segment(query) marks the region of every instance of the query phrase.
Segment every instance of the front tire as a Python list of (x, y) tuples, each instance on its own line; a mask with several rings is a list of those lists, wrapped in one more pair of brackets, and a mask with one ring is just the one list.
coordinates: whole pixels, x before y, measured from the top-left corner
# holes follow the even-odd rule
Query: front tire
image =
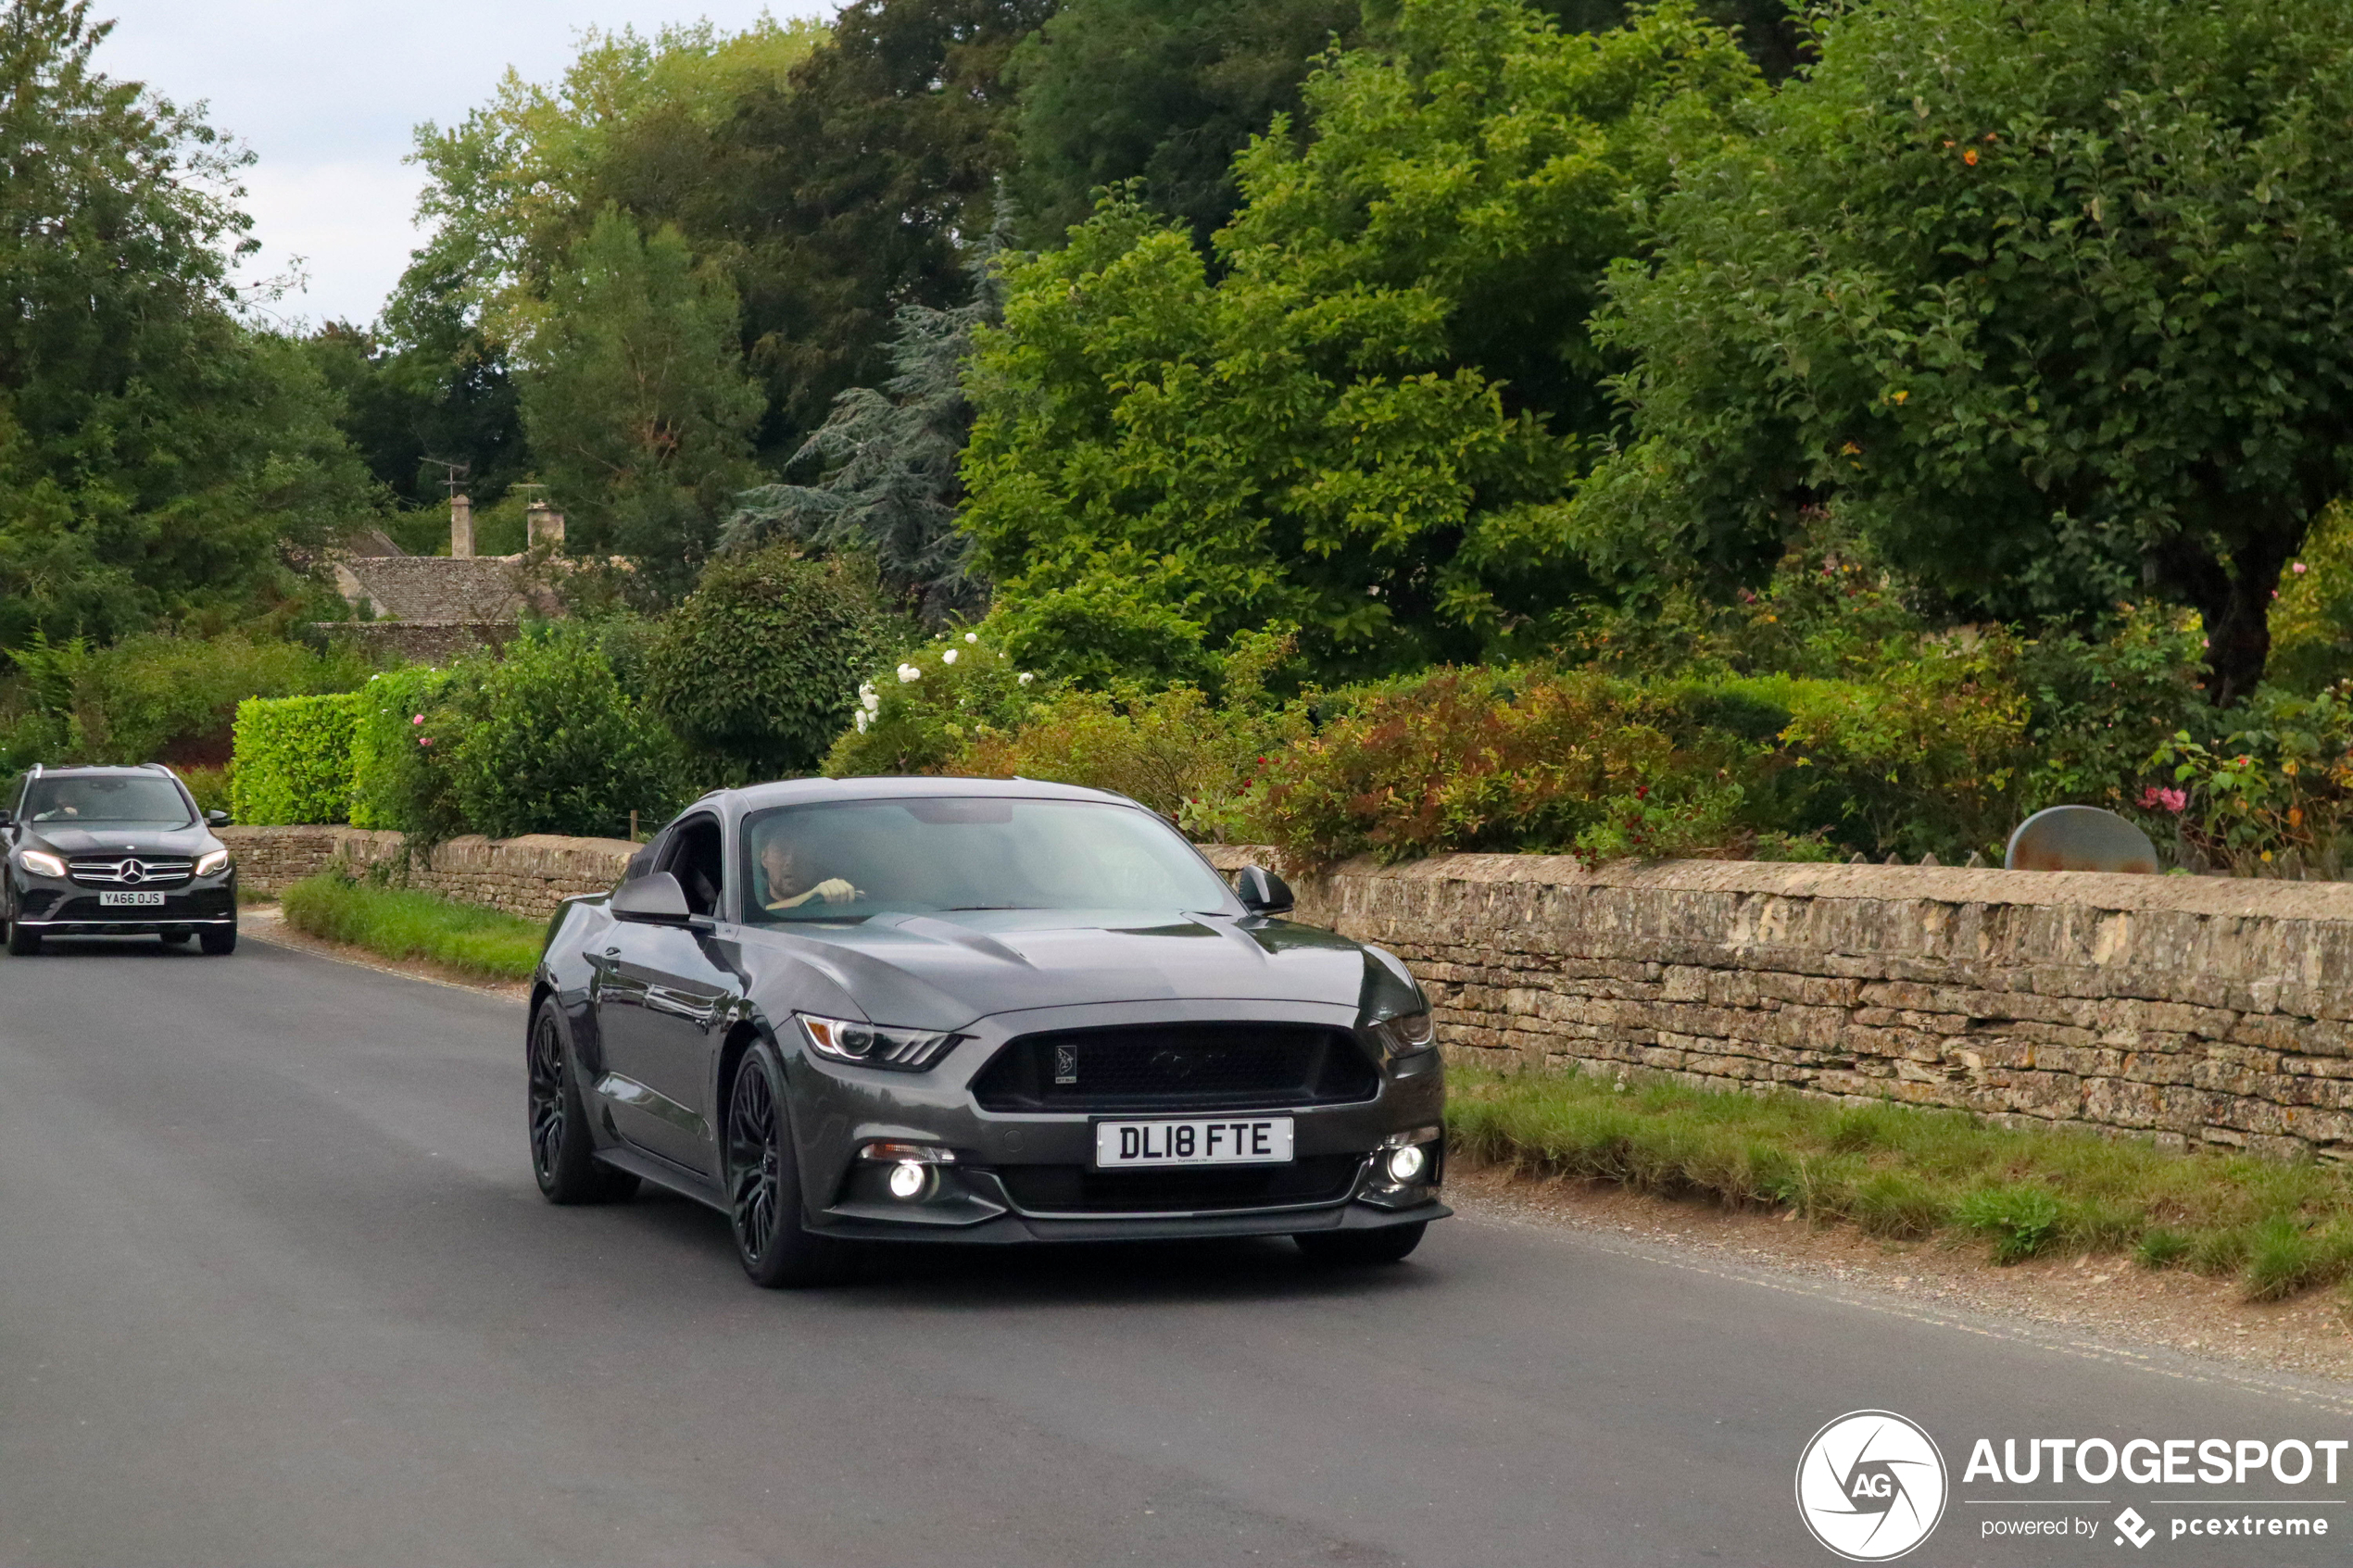
[(797, 1288), (833, 1283), (844, 1271), (845, 1258), (841, 1243), (809, 1232), (801, 1223), (801, 1190), (785, 1098), (782, 1067), (774, 1046), (764, 1040), (755, 1042), (740, 1060), (729, 1096), (726, 1126), (726, 1171), (730, 1222), (742, 1266), (753, 1283), (764, 1288)]
[(1427, 1228), (1427, 1221), (1373, 1230), (1295, 1234), (1293, 1240), (1309, 1261), (1328, 1266), (1365, 1266), (1391, 1264), (1403, 1261), (1419, 1246)]
[(539, 1188), (549, 1202), (565, 1206), (615, 1201), (632, 1196), (639, 1184), (635, 1175), (607, 1167), (594, 1158), (593, 1136), (568, 1049), (568, 1032), (556, 1001), (544, 999), (534, 1018), (528, 1050), (529, 1127), (533, 1167)]
[(199, 933), (199, 941), (202, 952), (209, 956), (224, 956), (233, 953), (237, 945), (237, 932), (233, 926), (224, 931), (208, 930)]
[(7, 950), (12, 956), (26, 957), (38, 955), (42, 949), (42, 936), (38, 932), (29, 929), (19, 921), (13, 921), (8, 923)]

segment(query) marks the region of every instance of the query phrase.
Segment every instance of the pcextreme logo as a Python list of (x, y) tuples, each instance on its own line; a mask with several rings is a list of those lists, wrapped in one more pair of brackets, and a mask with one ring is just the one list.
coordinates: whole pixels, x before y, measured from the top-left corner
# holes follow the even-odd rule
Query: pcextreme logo
[(1801, 1514), (1813, 1536), (1829, 1550), (1852, 1562), (1877, 1562), (1902, 1557), (1930, 1537), (1944, 1513), (1948, 1495), (1947, 1473), (1939, 1449), (1924, 1429), (1899, 1414), (1876, 1410), (1850, 1412), (1825, 1424), (1807, 1444), (1798, 1465), (1795, 1490)]

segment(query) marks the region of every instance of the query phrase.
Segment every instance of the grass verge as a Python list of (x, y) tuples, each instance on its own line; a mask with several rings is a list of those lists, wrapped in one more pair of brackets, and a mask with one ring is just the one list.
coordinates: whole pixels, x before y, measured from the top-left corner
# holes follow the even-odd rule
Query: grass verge
[(1469, 1157), (1537, 1173), (1606, 1180), (1659, 1195), (1708, 1197), (1730, 1206), (1790, 1208), (1816, 1223), (1847, 1222), (1878, 1237), (1982, 1243), (2005, 1265), (2051, 1251), (2130, 1252), (2144, 1268), (2186, 1267), (2212, 1276), (2236, 1275), (2248, 1300), (2273, 1300), (2353, 1278), (2353, 1181), (2316, 1163), (2216, 1152), (2170, 1153), (2147, 1139), (2112, 1139), (2076, 1131), (2007, 1130), (1967, 1114), (1890, 1104), (1856, 1107), (1789, 1094), (1701, 1090), (1671, 1082), (1566, 1073), (1500, 1073), (1470, 1067), (1452, 1072), (1448, 1117), (1452, 1144)]
[(361, 947), (392, 960), (423, 960), (469, 975), (505, 980), (528, 980), (535, 965), (545, 930), (544, 924), (497, 910), (449, 901), (426, 893), (353, 881), (330, 871), (292, 884), (279, 897), (285, 923), (312, 935)]

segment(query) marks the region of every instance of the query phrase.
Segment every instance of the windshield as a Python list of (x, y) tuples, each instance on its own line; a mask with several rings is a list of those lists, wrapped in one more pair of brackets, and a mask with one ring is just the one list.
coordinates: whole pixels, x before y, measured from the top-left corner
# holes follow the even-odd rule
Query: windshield
[(34, 824), (85, 826), (96, 824), (177, 828), (192, 825), (194, 819), (185, 797), (173, 781), (159, 775), (44, 776), (30, 782), (25, 800), (24, 820)]
[(928, 797), (784, 807), (750, 816), (743, 827), (748, 922), (858, 920), (873, 915), (983, 909), (1144, 909), (1187, 911), (1224, 910), (1230, 902), (1223, 882), (1171, 828), (1141, 809), (1090, 802), (987, 797)]

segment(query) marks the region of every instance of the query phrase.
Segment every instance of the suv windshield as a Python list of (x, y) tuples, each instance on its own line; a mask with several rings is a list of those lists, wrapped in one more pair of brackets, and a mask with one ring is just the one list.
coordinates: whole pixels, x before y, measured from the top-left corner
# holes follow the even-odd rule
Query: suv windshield
[(1222, 881), (1176, 832), (1142, 809), (1092, 802), (988, 797), (926, 797), (777, 808), (750, 816), (743, 825), (747, 921), (855, 920), (876, 914), (984, 909), (1145, 909), (1176, 911), (1224, 910), (1230, 901)]
[(22, 819), (29, 823), (52, 826), (127, 825), (176, 828), (192, 825), (195, 820), (185, 797), (173, 781), (158, 775), (44, 775), (28, 784)]

